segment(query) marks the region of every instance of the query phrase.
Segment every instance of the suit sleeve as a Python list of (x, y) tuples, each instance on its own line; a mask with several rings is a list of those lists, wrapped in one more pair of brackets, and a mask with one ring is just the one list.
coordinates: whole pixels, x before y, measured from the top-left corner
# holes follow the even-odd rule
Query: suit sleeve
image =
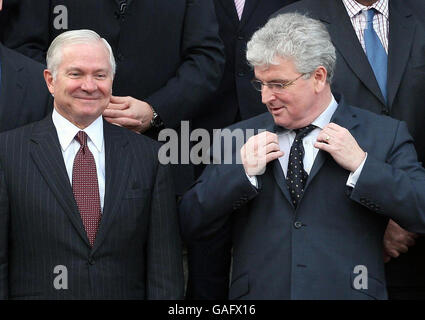
[(6, 23), (7, 25), (4, 31), (4, 44), (8, 47), (16, 50), (19, 52), (44, 64), (47, 50), (49, 45), (49, 26), (50, 4), (50, 0), (40, 0), (36, 1), (30, 0), (21, 0), (15, 2), (11, 2), (9, 7), (6, 0), (4, 10), (8, 19)]
[(250, 183), (241, 164), (225, 164), (221, 165), (209, 165), (205, 170), (197, 182), (183, 197), (179, 206), (179, 212), (180, 224), (183, 238), (186, 242), (190, 243), (198, 239), (210, 237), (219, 232), (228, 223), (231, 213), (239, 208), (244, 204), (256, 197), (259, 191)]
[(398, 122), (398, 126), (394, 136), (391, 150), (389, 151), (385, 162), (374, 158), (372, 154), (369, 154), (356, 185), (351, 194), (350, 198), (373, 211), (390, 217), (404, 228), (412, 232), (421, 233), (425, 233), (425, 170), (417, 160), (417, 156), (412, 139), (404, 122)]
[(150, 222), (149, 227), (147, 249), (147, 275), (146, 279), (147, 283), (147, 299), (162, 299), (160, 300), (182, 299), (184, 292), (184, 282), (182, 256), (181, 240), (178, 226), (176, 206), (176, 201), (173, 189), (173, 184), (170, 171), (168, 166), (159, 165), (152, 197)]
[(165, 86), (161, 88), (146, 98), (146, 102), (153, 106), (163, 121), (166, 127), (177, 128), (180, 124), (180, 120), (190, 120), (204, 112), (209, 112), (202, 107), (202, 103), (211, 96), (218, 87), (221, 79), (224, 68), (224, 48), (218, 34), (218, 25), (212, 0), (187, 0), (186, 14), (183, 29), (183, 34), (181, 55), (182, 57), (181, 63), (174, 77), (168, 80)]
[(8, 240), (9, 218), (9, 204), (4, 172), (0, 164), (0, 300), (8, 299)]

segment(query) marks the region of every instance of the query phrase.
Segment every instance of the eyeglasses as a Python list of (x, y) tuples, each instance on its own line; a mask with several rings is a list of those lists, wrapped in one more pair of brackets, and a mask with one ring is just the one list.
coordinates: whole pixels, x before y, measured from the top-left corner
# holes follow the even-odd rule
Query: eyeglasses
[(255, 79), (251, 80), (251, 84), (253, 85), (254, 89), (261, 92), (264, 86), (267, 86), (272, 92), (277, 93), (282, 93), (286, 88), (290, 86), (297, 80), (303, 76), (307, 74), (305, 73), (304, 73), (292, 80), (284, 82), (263, 82), (257, 79)]

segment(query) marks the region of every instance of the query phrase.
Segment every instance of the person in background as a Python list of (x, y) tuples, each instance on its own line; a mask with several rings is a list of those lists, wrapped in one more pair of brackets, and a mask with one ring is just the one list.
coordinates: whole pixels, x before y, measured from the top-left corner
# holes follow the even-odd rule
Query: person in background
[[(42, 119), (51, 111), (52, 105), (51, 96), (46, 87), (43, 77), (43, 65), (32, 60), (19, 53), (12, 50), (4, 46), (0, 40), (0, 132), (12, 129)], [(3, 13), (2, 8), (3, 0), (0, 0), (0, 13)]]

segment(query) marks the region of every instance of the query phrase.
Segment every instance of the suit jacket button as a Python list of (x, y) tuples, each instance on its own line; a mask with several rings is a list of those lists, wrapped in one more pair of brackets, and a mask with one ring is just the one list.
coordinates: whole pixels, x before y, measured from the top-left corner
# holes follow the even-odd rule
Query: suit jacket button
[(294, 226), (297, 230), (298, 229), (302, 227), (302, 223), (298, 221), (297, 220), (294, 224)]
[(244, 40), (245, 39), (244, 36), (239, 35), (237, 39), (240, 40)]
[(90, 265), (94, 265), (95, 264), (95, 260), (93, 258), (89, 258), (88, 262)]

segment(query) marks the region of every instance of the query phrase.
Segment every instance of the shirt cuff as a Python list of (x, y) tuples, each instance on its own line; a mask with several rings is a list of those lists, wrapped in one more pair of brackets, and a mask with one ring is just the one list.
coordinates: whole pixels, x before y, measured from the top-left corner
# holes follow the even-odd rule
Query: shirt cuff
[(247, 173), (246, 175), (251, 184), (257, 189), (258, 189), (258, 182), (256, 176), (254, 176), (250, 177)]
[(366, 151), (366, 155), (363, 161), (360, 165), (355, 171), (356, 172), (351, 172), (348, 178), (346, 185), (349, 187), (350, 187), (354, 188), (362, 171), (364, 165), (367, 158), (367, 153)]

